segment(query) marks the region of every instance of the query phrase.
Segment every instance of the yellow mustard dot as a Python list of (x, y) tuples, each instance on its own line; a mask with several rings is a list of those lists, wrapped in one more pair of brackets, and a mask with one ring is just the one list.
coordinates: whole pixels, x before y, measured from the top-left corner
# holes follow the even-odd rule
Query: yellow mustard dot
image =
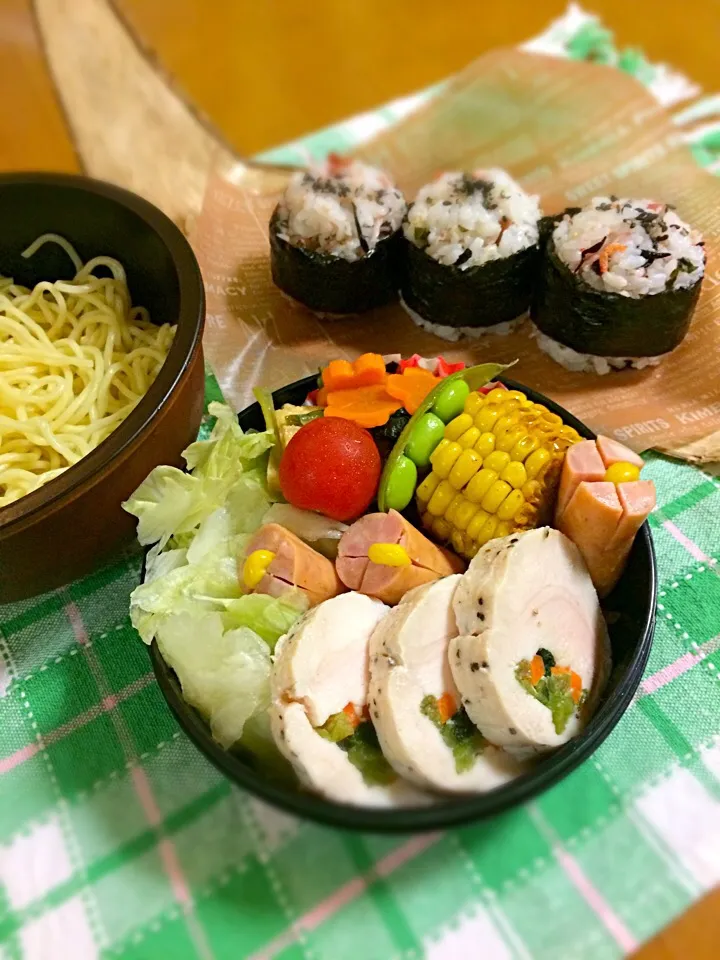
[(251, 591), (258, 585), (265, 575), (269, 566), (275, 558), (275, 553), (271, 551), (259, 549), (254, 551), (248, 555), (243, 565), (242, 577), (244, 585)]
[(619, 462), (613, 464), (607, 468), (604, 476), (604, 480), (615, 484), (626, 482), (630, 482), (638, 480), (640, 476), (640, 469), (634, 464), (627, 462)]
[(394, 567), (411, 566), (411, 559), (405, 548), (398, 544), (384, 543), (374, 543), (368, 549), (368, 557), (371, 562), (380, 565)]

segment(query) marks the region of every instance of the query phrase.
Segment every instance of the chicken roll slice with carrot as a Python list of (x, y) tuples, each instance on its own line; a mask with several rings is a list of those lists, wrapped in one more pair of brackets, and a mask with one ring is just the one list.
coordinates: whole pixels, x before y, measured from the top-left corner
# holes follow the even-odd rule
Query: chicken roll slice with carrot
[(448, 663), (448, 643), (458, 633), (451, 600), (462, 576), (454, 575), (410, 590), (374, 630), (370, 645), (370, 701), (373, 720), (384, 755), (399, 774), (424, 788), (451, 793), (487, 792), (522, 773), (522, 766), (506, 753), (488, 744), (465, 712)]
[(259, 528), (249, 544), (239, 566), (240, 583), (246, 591), (267, 594), (276, 597), (284, 597), (290, 602), (297, 598), (304, 605), (312, 607), (343, 592), (345, 588), (338, 577), (333, 563), (308, 545), (293, 533), (276, 523), (268, 523)]
[(606, 626), (592, 581), (578, 549), (564, 534), (546, 527), (492, 541), (479, 551), (457, 588), (453, 603), (460, 635), (449, 643), (449, 663), (467, 714), (489, 741), (519, 755), (550, 750), (580, 733), (592, 712), (608, 674), (610, 651)]
[(639, 479), (644, 460), (631, 450), (611, 438), (600, 437), (574, 445), (569, 451), (563, 464), (556, 513), (556, 526), (577, 545), (587, 566), (599, 595), (604, 598), (613, 588), (621, 576), (638, 530), (656, 504), (654, 482)]
[(385, 513), (369, 514), (357, 520), (341, 538), (336, 566), (339, 577), (347, 587), (392, 605), (397, 604), (410, 589), (462, 571), (466, 566), (461, 559), (431, 542), (396, 510)]
[(274, 738), (279, 749), (290, 762), (304, 786), (336, 802), (377, 807), (416, 805), (424, 801), (422, 794), (398, 776), (382, 755), (367, 708), (369, 645), (371, 633), (389, 610), (380, 601), (355, 593), (346, 593), (330, 599), (308, 611), (278, 644), (271, 675), (271, 725)]

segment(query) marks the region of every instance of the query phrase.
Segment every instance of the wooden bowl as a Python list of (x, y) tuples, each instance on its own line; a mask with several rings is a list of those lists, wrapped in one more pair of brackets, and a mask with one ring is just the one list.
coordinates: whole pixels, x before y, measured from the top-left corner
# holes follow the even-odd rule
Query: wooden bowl
[(125, 266), (133, 303), (147, 307), (153, 322), (177, 324), (178, 329), (166, 361), (151, 388), (128, 418), (97, 448), (57, 478), (0, 511), (0, 603), (18, 600), (63, 585), (91, 571), (134, 534), (135, 520), (122, 510), (121, 504), (158, 464), (181, 464), (181, 451), (195, 439), (203, 410), (204, 372), (202, 345), (205, 305), (201, 274), (192, 249), (180, 230), (155, 206), (123, 189), (84, 177), (49, 174), (12, 174), (0, 176), (0, 207), (4, 226), (0, 234), (0, 273), (30, 287), (42, 279), (69, 279), (75, 273), (65, 253), (57, 245), (47, 244), (28, 260), (19, 255), (34, 239), (46, 232), (58, 233), (72, 243), (84, 262), (99, 254), (115, 257)]

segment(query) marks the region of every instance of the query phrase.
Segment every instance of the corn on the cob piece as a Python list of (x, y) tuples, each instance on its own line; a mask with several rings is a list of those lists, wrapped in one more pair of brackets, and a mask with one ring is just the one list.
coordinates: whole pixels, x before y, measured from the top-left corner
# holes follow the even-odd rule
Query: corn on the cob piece
[(577, 432), (544, 406), (531, 401), (522, 393), (497, 388), (487, 394), (471, 393), (466, 400), (464, 411), (447, 424), (444, 437), (430, 456), (431, 472), (417, 488), (417, 499), (423, 525), (437, 537), (450, 543), (456, 552), (470, 558), (487, 540), (546, 523), (552, 511), (563, 458), (568, 447), (581, 439)]

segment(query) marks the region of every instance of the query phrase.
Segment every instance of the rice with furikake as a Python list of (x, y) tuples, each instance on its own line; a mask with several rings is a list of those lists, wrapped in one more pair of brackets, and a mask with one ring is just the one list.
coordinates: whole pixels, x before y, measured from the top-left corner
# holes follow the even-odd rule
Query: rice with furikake
[(705, 255), (701, 234), (682, 220), (670, 205), (649, 200), (619, 199), (615, 197), (596, 197), (584, 210), (564, 216), (553, 232), (554, 249), (564, 263), (594, 289), (636, 298), (692, 287), (704, 275)]
[(441, 264), (454, 265), (464, 270), (512, 255), (537, 243), (539, 236), (538, 224), (541, 214), (537, 196), (528, 195), (503, 169), (489, 169), (470, 172), (446, 172), (421, 188), (408, 210), (403, 229), (406, 238)]
[(292, 245), (313, 252), (353, 261), (363, 258), (377, 246), (378, 242), (393, 235), (400, 227), (406, 208), (403, 196), (386, 173), (366, 164), (331, 155), (324, 163), (292, 176), (276, 212), (276, 227), (278, 236)]

